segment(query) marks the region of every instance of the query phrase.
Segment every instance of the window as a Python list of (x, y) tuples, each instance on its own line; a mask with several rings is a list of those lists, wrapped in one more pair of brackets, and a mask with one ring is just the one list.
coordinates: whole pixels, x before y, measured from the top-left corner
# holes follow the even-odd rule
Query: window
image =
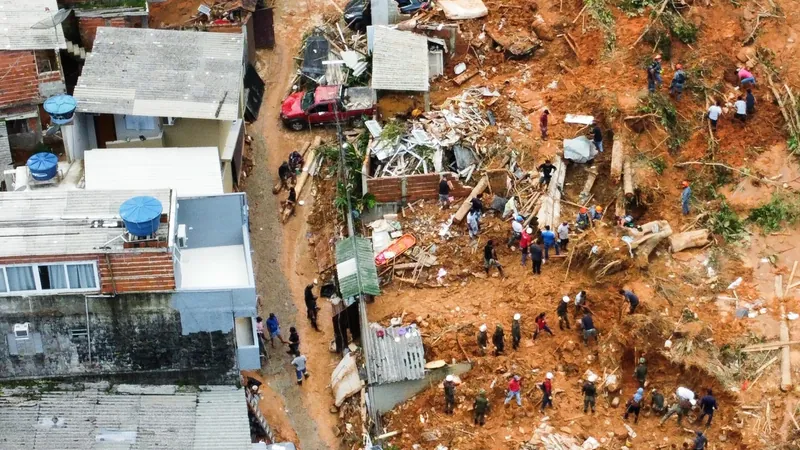
[(83, 263), (49, 264), (38, 264), (0, 267), (0, 293), (11, 294), (19, 292), (28, 293), (32, 292), (69, 291), (85, 291), (96, 290), (98, 286), (97, 268), (95, 262), (85, 262)]
[(311, 114), (318, 113), (324, 113), (329, 111), (329, 109), (328, 104), (321, 104), (316, 106), (309, 110), (310, 115)]
[(27, 119), (21, 119), (17, 120), (6, 120), (7, 130), (8, 134), (10, 135), (26, 133), (31, 132)]
[(58, 70), (58, 67), (56, 59), (56, 54), (54, 50), (36, 50), (35, 53), (35, 57), (39, 74)]

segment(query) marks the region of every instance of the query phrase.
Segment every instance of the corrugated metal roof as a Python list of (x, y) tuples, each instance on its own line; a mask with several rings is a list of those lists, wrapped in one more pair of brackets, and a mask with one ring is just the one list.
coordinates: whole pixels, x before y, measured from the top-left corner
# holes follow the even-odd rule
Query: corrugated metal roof
[(185, 197), (223, 194), (219, 150), (215, 147), (198, 147), (196, 148), (139, 148), (117, 149), (97, 149), (85, 152), (84, 156), (85, 172), (85, 185), (87, 190), (171, 189), (176, 191), (177, 196)]
[(208, 387), (213, 390), (194, 393), (155, 394), (121, 394), (92, 389), (75, 392), (44, 392), (39, 400), (30, 400), (30, 395), (12, 395), (0, 392), (0, 447), (4, 450), (64, 450), (121, 449), (131, 450), (156, 448), (196, 450), (251, 450), (249, 422), (243, 389), (228, 387)]
[(5, 170), (3, 169), (11, 168), (13, 161), (10, 151), (10, 145), (9, 143), (7, 129), (5, 121), (0, 121), (0, 171)]
[(0, 50), (36, 50), (66, 48), (66, 41), (60, 24), (53, 28), (37, 29), (32, 29), (31, 26), (43, 20), (52, 18), (59, 9), (56, 0), (0, 0)]
[[(153, 196), (162, 203), (164, 212), (168, 217), (171, 209), (171, 193), (170, 189), (117, 191), (51, 190), (44, 189), (19, 192), (0, 192), (0, 256), (63, 255), (97, 253), (122, 250), (122, 243), (119, 239), (106, 248), (100, 248), (124, 232), (122, 228), (91, 227), (92, 220), (119, 220), (119, 206), (130, 197), (145, 195)], [(157, 234), (162, 237), (168, 235), (168, 223), (162, 223)], [(165, 251), (162, 247), (153, 251)]]
[(369, 372), (369, 379), (372, 383), (381, 384), (407, 380), (423, 379), (425, 362), (422, 338), (419, 329), (414, 325), (403, 327), (394, 327), (384, 328), (377, 324), (373, 323), (367, 332), (369, 356), (367, 360), (367, 368)]
[(427, 37), (410, 32), (400, 31), (378, 26), (374, 28), (372, 83), (372, 88), (376, 90), (408, 91), (427, 92), (429, 88), (428, 42)]
[(371, 242), (367, 239), (353, 236), (337, 242), (335, 248), (337, 267), (337, 276), (341, 293), (344, 298), (355, 296), (361, 294), (380, 295), (379, 282)]
[(98, 27), (92, 51), (88, 56), (74, 91), (74, 96), (78, 102), (77, 111), (81, 112), (204, 119), (233, 120), (239, 118), (239, 101), (242, 88), (243, 50), (243, 34), (143, 29)]

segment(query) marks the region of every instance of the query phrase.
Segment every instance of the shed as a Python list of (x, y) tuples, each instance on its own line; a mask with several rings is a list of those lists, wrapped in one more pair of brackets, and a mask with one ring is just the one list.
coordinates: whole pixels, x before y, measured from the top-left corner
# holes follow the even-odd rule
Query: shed
[(425, 92), (429, 92), (429, 73), (428, 38), (418, 34), (378, 26), (373, 28), (372, 73), (372, 88), (376, 90)]
[(361, 294), (380, 295), (379, 282), (371, 243), (368, 239), (352, 236), (336, 243), (335, 251), (336, 255), (337, 271), (340, 292), (343, 298), (353, 297)]
[(369, 373), (370, 383), (381, 384), (410, 380), (416, 380), (424, 378), (425, 370), (424, 348), (420, 331), (415, 325), (383, 328), (378, 324), (372, 323), (366, 333), (366, 337), (368, 341), (369, 357), (367, 361), (367, 369)]

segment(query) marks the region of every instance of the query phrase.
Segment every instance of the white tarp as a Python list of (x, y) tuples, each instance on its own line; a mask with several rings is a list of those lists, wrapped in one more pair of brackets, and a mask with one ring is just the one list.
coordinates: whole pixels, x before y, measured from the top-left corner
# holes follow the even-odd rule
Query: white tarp
[(348, 398), (361, 390), (361, 382), (355, 360), (349, 353), (344, 356), (331, 375), (331, 385), (335, 400), (335, 404), (338, 408)]
[(598, 151), (590, 140), (584, 136), (580, 136), (572, 139), (566, 139), (563, 141), (564, 149), (564, 158), (579, 163), (586, 163), (594, 158), (598, 153)]
[(593, 116), (585, 115), (567, 114), (565, 118), (565, 123), (576, 124), (587, 125), (591, 125), (594, 119)]
[(488, 10), (482, 0), (438, 0), (437, 3), (443, 10), (446, 18), (453, 20), (464, 20), (480, 18), (488, 15)]

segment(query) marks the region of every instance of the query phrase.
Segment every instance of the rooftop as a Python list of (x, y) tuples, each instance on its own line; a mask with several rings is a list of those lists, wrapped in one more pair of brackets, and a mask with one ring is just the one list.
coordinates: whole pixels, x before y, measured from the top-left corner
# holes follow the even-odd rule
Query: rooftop
[(13, 159), (10, 152), (10, 147), (8, 137), (7, 129), (6, 125), (4, 121), (0, 121), (0, 171), (11, 168), (13, 163)]
[[(123, 250), (123, 241), (119, 239), (124, 233), (124, 228), (116, 224), (120, 221), (119, 210), (121, 204), (132, 197), (146, 195), (159, 199), (163, 207), (162, 222), (157, 234), (165, 239), (168, 235), (169, 221), (172, 215), (172, 194), (170, 189), (110, 191), (60, 190), (33, 190), (20, 192), (0, 192), (0, 257), (17, 256), (62, 255), (118, 252)], [(107, 222), (98, 227), (98, 220)]]
[(0, 429), (4, 430), (0, 437), (0, 447), (6, 450), (42, 450), (135, 449), (156, 448), (208, 450), (251, 450), (250, 428), (244, 389), (220, 386), (204, 387), (200, 392), (182, 393), (176, 386), (136, 387), (115, 386), (114, 392), (90, 385), (86, 390), (43, 392), (33, 396), (28, 392), (12, 393), (0, 390)]
[(409, 32), (396, 30), (376, 25), (374, 29), (372, 88), (376, 90), (408, 91), (425, 92), (429, 91), (429, 72), (428, 39), (424, 36)]
[(38, 29), (30, 28), (37, 23), (51, 18), (59, 10), (56, 0), (0, 0), (0, 50), (40, 50), (62, 48), (66, 48), (66, 41), (60, 24), (52, 27)]
[(224, 194), (219, 157), (219, 150), (215, 147), (198, 147), (196, 148), (138, 148), (116, 149), (97, 149), (84, 152), (85, 176), (85, 185), (87, 190), (119, 190), (142, 189), (173, 189), (179, 197), (186, 197)]
[(243, 34), (125, 28), (98, 27), (92, 52), (88, 56), (74, 91), (74, 96), (78, 102), (77, 112), (136, 115), (143, 116), (228, 120), (239, 118), (239, 102), (242, 86), (243, 52)]
[(371, 323), (367, 335), (370, 357), (367, 362), (367, 366), (370, 382), (381, 384), (407, 380), (415, 380), (424, 378), (425, 372), (425, 362), (422, 338), (419, 330), (415, 325), (399, 327), (389, 327), (385, 328), (376, 323)]

